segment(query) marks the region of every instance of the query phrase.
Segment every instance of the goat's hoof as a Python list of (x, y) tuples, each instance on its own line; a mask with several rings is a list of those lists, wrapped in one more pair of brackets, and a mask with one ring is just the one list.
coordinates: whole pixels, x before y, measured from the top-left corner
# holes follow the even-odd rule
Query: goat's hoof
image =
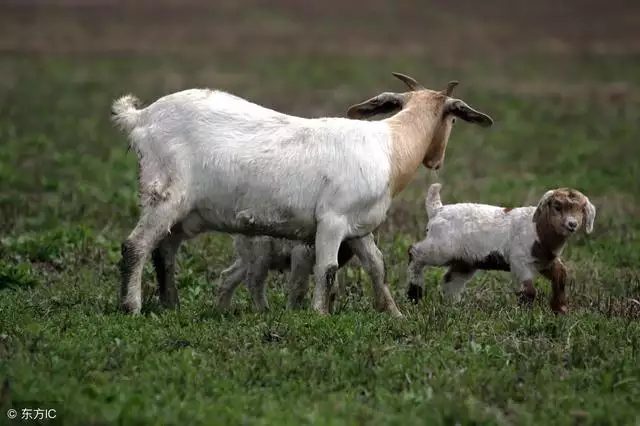
[(392, 317), (396, 319), (399, 319), (403, 320), (407, 318), (396, 308), (396, 309), (390, 311)]
[(418, 303), (423, 297), (423, 289), (421, 286), (417, 285), (411, 284), (407, 292), (407, 297), (410, 301), (414, 303)]
[(552, 312), (556, 315), (566, 315), (568, 312), (568, 307), (566, 303), (557, 303), (557, 304), (552, 302), (551, 306)]
[(529, 292), (525, 291), (522, 291), (517, 294), (518, 300), (518, 304), (520, 307), (527, 308), (532, 308), (535, 300), (536, 294), (534, 293)]
[(320, 316), (329, 316), (329, 312), (327, 308), (326, 307), (320, 308), (322, 307), (314, 307), (313, 309), (316, 314)]
[(124, 313), (125, 314), (135, 316), (140, 314), (141, 312), (141, 303), (134, 302), (128, 301), (124, 301), (126, 302), (121, 302), (119, 306), (120, 311)]
[(165, 309), (174, 310), (180, 307), (179, 299), (178, 299), (174, 297), (164, 297), (162, 298), (161, 299), (161, 303), (162, 305)]
[(264, 305), (266, 306), (261, 306), (255, 307), (255, 312), (260, 313), (266, 313), (270, 311), (270, 309), (268, 305)]

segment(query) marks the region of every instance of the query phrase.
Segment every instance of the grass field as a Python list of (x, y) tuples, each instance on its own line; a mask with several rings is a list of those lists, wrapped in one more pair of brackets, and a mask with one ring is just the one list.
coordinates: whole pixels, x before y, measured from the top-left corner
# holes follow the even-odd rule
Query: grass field
[[(223, 0), (214, 7), (198, 0), (145, 2), (125, 10), (99, 1), (57, 0), (52, 6), (35, 9), (31, 2), (9, 2), (0, 8), (0, 376), (2, 409), (56, 408), (58, 417), (40, 424), (89, 425), (298, 425), (302, 424), (443, 425), (640, 425), (640, 146), (637, 135), (640, 118), (640, 9), (629, 2), (582, 1), (580, 7), (555, 6), (548, 0), (517, 7), (495, 0), (478, 7), (472, 2), (369, 1), (366, 6), (330, 0), (313, 5), (289, 1)], [(269, 276), (270, 312), (254, 314), (245, 288), (238, 290), (231, 314), (215, 313), (212, 295), (220, 273), (235, 257), (230, 236), (212, 233), (184, 244), (177, 263), (181, 310), (168, 312), (158, 307), (151, 264), (146, 266), (144, 315), (132, 318), (116, 312), (120, 245), (137, 220), (137, 165), (124, 137), (108, 121), (112, 99), (131, 91), (147, 102), (172, 91), (195, 86), (219, 87), (284, 112), (306, 116), (344, 115), (347, 107), (381, 92), (405, 90), (390, 72), (404, 72), (437, 90), (454, 78), (462, 81), (455, 94), (493, 117), (496, 124), (488, 130), (458, 122), (452, 134), (444, 168), (436, 177), (424, 169), (396, 201), (378, 235), (394, 297), (408, 320), (399, 321), (373, 310), (368, 279), (355, 261), (339, 273), (345, 286), (339, 313), (322, 319), (309, 311), (287, 312), (284, 276)], [(444, 202), (473, 201), (511, 206), (535, 203), (546, 189), (572, 185), (587, 194), (598, 209), (593, 235), (575, 237), (563, 255), (575, 278), (569, 291), (570, 315), (556, 318), (547, 309), (548, 283), (536, 281), (544, 296), (530, 312), (518, 309), (507, 273), (481, 273), (470, 283), (460, 304), (452, 305), (440, 298), (438, 284), (444, 270), (434, 269), (425, 273), (426, 299), (415, 307), (405, 300), (406, 248), (422, 236), (426, 218), (422, 201), (429, 182), (441, 180)], [(37, 424), (7, 419), (2, 411), (0, 425)]]

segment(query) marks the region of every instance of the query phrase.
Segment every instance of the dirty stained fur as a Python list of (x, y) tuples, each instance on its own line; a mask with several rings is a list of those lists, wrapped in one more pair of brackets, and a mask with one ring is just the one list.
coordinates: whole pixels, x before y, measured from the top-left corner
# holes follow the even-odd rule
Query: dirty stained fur
[[(385, 219), (394, 197), (404, 189), (421, 163), (432, 169), (441, 168), (454, 117), (484, 127), (492, 126), (493, 120), (486, 114), (475, 110), (461, 100), (451, 97), (455, 81), (440, 91), (428, 90), (406, 75), (394, 73), (411, 90), (401, 93), (385, 92), (349, 108), (346, 117), (304, 118), (281, 113), (220, 90), (188, 89), (164, 96), (144, 108), (134, 95), (125, 95), (112, 103), (112, 120), (127, 136), (139, 164), (141, 212), (138, 222), (123, 243), (120, 306), (127, 313), (140, 314), (142, 268), (151, 253), (157, 250), (155, 264), (163, 269), (161, 285), (172, 286), (173, 280), (166, 277), (174, 268), (175, 254), (183, 241), (211, 231), (256, 237), (263, 236), (288, 239), (314, 245), (315, 254), (313, 308), (318, 314), (327, 315), (333, 271), (337, 270), (339, 246), (345, 240), (372, 280), (375, 308), (402, 318), (384, 279), (384, 260), (371, 234)], [(389, 113), (394, 114), (382, 120), (372, 121), (362, 119)], [(160, 296), (175, 299), (176, 291), (167, 288)], [(162, 300), (168, 307), (177, 305), (176, 300)]]
[(428, 219), (426, 238), (409, 248), (409, 285), (407, 296), (416, 303), (422, 296), (422, 273), (427, 266), (447, 266), (442, 285), (444, 293), (458, 301), (465, 285), (479, 269), (511, 272), (515, 292), (521, 304), (530, 305), (535, 300), (537, 292), (534, 286), (534, 276), (541, 275), (551, 282), (552, 292), (549, 302), (552, 312), (565, 314), (568, 310), (566, 291), (568, 272), (561, 258), (563, 250), (571, 236), (582, 229), (588, 234), (592, 233), (597, 209), (582, 192), (571, 188), (560, 188), (546, 191), (536, 206), (509, 208), (473, 203), (442, 204), (440, 197), (441, 184), (437, 183), (429, 187), (425, 203)]

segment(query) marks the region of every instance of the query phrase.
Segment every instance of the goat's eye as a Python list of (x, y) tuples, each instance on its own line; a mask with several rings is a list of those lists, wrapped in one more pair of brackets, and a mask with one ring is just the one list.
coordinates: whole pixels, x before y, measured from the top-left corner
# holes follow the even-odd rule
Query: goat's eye
[(560, 211), (562, 207), (559, 203), (553, 203), (552, 206), (555, 211)]

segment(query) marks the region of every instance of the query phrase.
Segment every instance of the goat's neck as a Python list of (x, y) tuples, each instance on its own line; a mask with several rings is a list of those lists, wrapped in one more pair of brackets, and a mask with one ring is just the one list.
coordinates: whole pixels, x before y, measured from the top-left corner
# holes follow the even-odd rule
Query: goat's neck
[(420, 105), (408, 107), (389, 119), (388, 122), (392, 132), (392, 141), (390, 153), (391, 174), (389, 184), (392, 196), (401, 192), (412, 179), (426, 154), (434, 134), (437, 122), (435, 118), (430, 116)]
[(538, 239), (532, 248), (532, 254), (541, 265), (545, 265), (551, 263), (554, 259), (560, 255), (567, 241), (567, 237), (559, 234), (545, 216), (541, 216), (535, 225)]

